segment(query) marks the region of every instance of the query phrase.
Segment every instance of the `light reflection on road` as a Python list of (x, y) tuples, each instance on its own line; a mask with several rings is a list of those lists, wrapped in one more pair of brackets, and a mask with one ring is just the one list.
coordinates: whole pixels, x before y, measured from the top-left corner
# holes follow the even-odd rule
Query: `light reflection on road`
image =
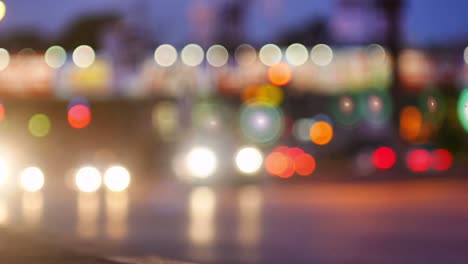
[(425, 264), (442, 263), (446, 260), (468, 259), (468, 211), (466, 207), (468, 200), (468, 180), (433, 179), (398, 182), (351, 183), (313, 182), (283, 183), (232, 186), (190, 186), (175, 184), (156, 184), (148, 186), (134, 185), (128, 192), (114, 193), (101, 190), (95, 193), (80, 193), (68, 190), (54, 191), (52, 186), (41, 193), (27, 193), (19, 192), (11, 197), (0, 196), (0, 225), (34, 226), (46, 233), (50, 231), (56, 240), (68, 242), (72, 246), (86, 244), (100, 255), (125, 256), (158, 255), (201, 263), (402, 263), (392, 257), (397, 255), (404, 259), (426, 259)]
[(237, 236), (241, 246), (248, 248), (255, 247), (257, 246), (261, 236), (261, 220), (262, 214), (261, 214), (263, 199), (259, 190), (257, 186), (245, 186), (238, 190), (238, 221), (239, 224), (237, 232)]
[(40, 224), (42, 218), (43, 212), (44, 202), (42, 190), (37, 192), (23, 192), (21, 201), (23, 220), (25, 224), (29, 226), (34, 227)]
[(99, 212), (101, 209), (101, 205), (98, 193), (89, 193), (79, 192), (77, 200), (77, 214), (78, 218), (76, 230), (77, 230), (78, 237), (85, 239), (92, 239), (96, 237), (98, 233), (98, 222)]
[(214, 191), (208, 187), (197, 187), (192, 189), (190, 194), (189, 209), (190, 220), (188, 236), (193, 245), (198, 247), (208, 246), (212, 243), (215, 236), (215, 232), (216, 228), (214, 219), (216, 210), (216, 197)]
[(128, 207), (129, 203), (128, 198), (128, 194), (127, 190), (122, 192), (106, 192), (105, 196), (106, 206), (106, 222), (105, 226), (106, 230), (106, 234), (110, 239), (117, 240), (121, 240), (126, 238), (128, 234)]

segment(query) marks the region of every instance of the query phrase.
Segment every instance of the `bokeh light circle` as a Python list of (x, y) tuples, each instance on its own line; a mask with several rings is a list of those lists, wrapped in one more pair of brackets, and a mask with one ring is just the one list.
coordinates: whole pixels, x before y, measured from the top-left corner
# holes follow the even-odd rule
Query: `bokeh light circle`
[(293, 127), (293, 134), (297, 141), (306, 142), (310, 141), (310, 137), (309, 133), (311, 127), (315, 121), (311, 118), (302, 118), (295, 121)]
[(270, 144), (276, 141), (280, 136), (284, 127), (284, 120), (282, 112), (276, 107), (259, 103), (248, 103), (242, 109), (240, 115), (240, 127), (244, 136), (255, 143), (266, 144)]
[(294, 66), (299, 66), (305, 64), (308, 59), (309, 54), (307, 49), (304, 45), (297, 43), (293, 44), (292, 44), (286, 49), (285, 56), (288, 63)]
[(75, 183), (77, 187), (80, 191), (87, 192), (93, 192), (97, 191), (100, 187), (102, 183), (102, 178), (100, 173), (98, 169), (94, 167), (90, 166), (80, 168), (76, 173), (75, 178)]
[(382, 111), (383, 106), (383, 102), (382, 100), (379, 96), (375, 95), (370, 95), (368, 99), (368, 106), (370, 111), (374, 113), (378, 113)]
[(296, 173), (301, 176), (308, 176), (312, 174), (315, 171), (316, 167), (316, 162), (314, 158), (310, 155), (306, 153), (302, 153), (294, 157), (294, 165)]
[(286, 156), (287, 166), (285, 170), (277, 176), (281, 178), (287, 179), (292, 177), (294, 174), (295, 173), (294, 162), (289, 156)]
[(331, 101), (331, 113), (334, 119), (339, 124), (346, 127), (352, 127), (356, 125), (362, 118), (362, 113), (360, 110), (360, 106), (361, 102), (360, 97), (356, 96), (346, 95), (338, 97)]
[(155, 50), (154, 55), (154, 59), (158, 65), (162, 66), (163, 67), (169, 67), (173, 65), (177, 60), (177, 51), (172, 45), (166, 44), (162, 44), (164, 45), (161, 45)]
[(47, 115), (43, 114), (34, 114), (29, 120), (28, 127), (29, 131), (33, 136), (38, 137), (44, 137), (48, 135), (50, 131), (51, 127), (51, 123), (49, 118)]
[(311, 51), (310, 56), (313, 63), (319, 66), (326, 66), (330, 64), (332, 62), (333, 58), (333, 50), (327, 45), (323, 44), (319, 44), (315, 46), (314, 46)]
[(74, 50), (72, 56), (73, 61), (75, 65), (81, 68), (86, 68), (90, 66), (94, 63), (95, 59), (95, 52), (93, 48), (87, 45), (81, 45)]
[(372, 44), (367, 47), (367, 53), (372, 66), (379, 66), (383, 64), (386, 60), (386, 56), (387, 57), (385, 49), (380, 45), (376, 44)]
[(2, 1), (0, 1), (0, 21), (3, 20), (4, 16), (5, 18), (6, 12), (6, 6), (4, 2)]
[(106, 187), (110, 190), (115, 192), (119, 192), (123, 191), (128, 188), (129, 184), (130, 186), (131, 177), (129, 172), (125, 167), (121, 166), (112, 166), (107, 169), (104, 174), (104, 183)]
[(297, 147), (292, 147), (294, 148), (288, 148), (285, 153), (286, 155), (292, 159), (293, 159), (300, 155), (305, 153), (302, 149)]
[(212, 45), (207, 51), (206, 57), (209, 64), (214, 67), (220, 67), (224, 66), (227, 62), (229, 58), (229, 56), (228, 52), (226, 48), (220, 45)]
[(353, 98), (349, 96), (344, 96), (339, 99), (339, 107), (342, 112), (346, 113), (350, 113), (354, 111), (355, 105)]
[(443, 123), (447, 116), (446, 113), (446, 99), (442, 92), (437, 88), (433, 88), (425, 89), (418, 97), (419, 105), (418, 105), (421, 110), (423, 117), (424, 121), (429, 124), (434, 128), (440, 127)]
[(186, 158), (187, 167), (189, 171), (193, 177), (202, 179), (211, 176), (216, 171), (217, 167), (217, 159), (215, 153), (211, 150), (205, 147), (194, 147), (188, 154)]
[(277, 45), (271, 44), (266, 44), (260, 49), (259, 54), (259, 58), (262, 63), (267, 66), (271, 66), (280, 62), (282, 58), (282, 54), (281, 50)]
[(67, 58), (67, 55), (65, 49), (59, 46), (53, 46), (49, 48), (48, 48), (44, 55), (44, 58), (47, 65), (52, 68), (58, 68), (62, 67), (65, 63)]
[(453, 157), (451, 153), (447, 150), (443, 149), (438, 149), (434, 151), (433, 150), (432, 157), (433, 169), (437, 171), (445, 171), (451, 168), (453, 164)]
[(327, 122), (325, 121), (317, 121), (311, 126), (309, 134), (312, 142), (318, 145), (325, 145), (329, 143), (332, 139), (334, 134), (332, 126)]
[(408, 169), (409, 169), (414, 172), (424, 172), (430, 169), (430, 168), (432, 164), (432, 157), (430, 153), (426, 150), (422, 149), (417, 149), (409, 152), (407, 156), (406, 161)]
[(457, 111), (459, 120), (461, 124), (465, 131), (468, 131), (468, 88), (464, 88), (459, 96), (457, 106)]
[(256, 51), (251, 45), (247, 44), (241, 44), (236, 50), (234, 55), (237, 63), (242, 66), (247, 66), (251, 65), (255, 62), (257, 58), (257, 54)]
[(72, 106), (68, 111), (67, 119), (71, 127), (78, 129), (84, 128), (88, 126), (90, 124), (91, 120), (91, 112), (88, 106), (80, 104), (79, 104)]
[(400, 136), (404, 139), (408, 141), (415, 141), (419, 136), (421, 132), (423, 119), (422, 116), (421, 111), (417, 108), (413, 106), (406, 106), (401, 110), (400, 117)]
[(199, 65), (203, 62), (204, 56), (204, 52), (201, 46), (200, 46), (196, 44), (188, 44), (182, 49), (181, 54), (181, 58), (183, 63), (188, 66), (194, 67)]
[(281, 86), (283, 86), (287, 84), (291, 81), (292, 77), (292, 72), (289, 66), (285, 63), (279, 63), (272, 65), (268, 70), (268, 78), (270, 82), (274, 85)]
[(386, 170), (391, 168), (395, 165), (397, 157), (395, 151), (392, 149), (388, 147), (379, 147), (373, 152), (372, 157), (372, 162), (376, 168), (380, 169), (381, 170)]
[(263, 157), (262, 153), (259, 149), (252, 147), (244, 147), (239, 150), (236, 155), (235, 159), (236, 165), (239, 171), (245, 174), (252, 174), (257, 172), (261, 167), (263, 163)]
[(20, 185), (22, 189), (28, 192), (36, 192), (42, 189), (44, 182), (45, 181), (43, 172), (38, 168), (36, 167), (29, 167), (20, 172)]
[(4, 48), (0, 48), (0, 71), (4, 70), (9, 65), (10, 61), (10, 56), (9, 52), (5, 49)]
[(289, 174), (284, 175), (286, 174), (284, 173), (288, 173), (288, 169), (290, 168), (292, 163), (289, 157), (286, 155), (280, 152), (274, 152), (267, 156), (267, 157), (265, 161), (265, 167), (268, 173), (272, 175), (281, 177), (284, 176), (289, 176)]

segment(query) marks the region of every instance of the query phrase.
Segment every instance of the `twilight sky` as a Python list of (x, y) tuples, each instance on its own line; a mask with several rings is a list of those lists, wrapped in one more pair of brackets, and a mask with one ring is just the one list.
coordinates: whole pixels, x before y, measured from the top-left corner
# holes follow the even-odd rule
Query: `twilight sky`
[[(213, 14), (217, 5), (226, 0), (39, 0), (3, 0), (7, 7), (7, 13), (5, 17), (0, 23), (0, 36), (21, 28), (27, 28), (37, 30), (43, 34), (53, 36), (61, 32), (72, 21), (83, 15), (98, 13), (104, 11), (117, 11), (131, 17), (139, 17), (145, 21), (149, 29), (163, 41), (176, 44), (190, 41), (194, 31), (193, 21), (190, 19), (191, 11), (201, 7), (208, 15)], [(468, 0), (407, 0), (403, 25), (404, 39), (410, 44), (420, 45), (433, 42), (442, 43), (447, 39), (468, 39)], [(247, 42), (265, 42), (289, 28), (295, 28), (300, 27), (302, 23), (318, 16), (329, 16), (333, 17), (336, 0), (251, 0), (247, 19), (248, 37)], [(129, 6), (136, 1), (142, 1), (147, 3), (146, 13), (136, 16)]]

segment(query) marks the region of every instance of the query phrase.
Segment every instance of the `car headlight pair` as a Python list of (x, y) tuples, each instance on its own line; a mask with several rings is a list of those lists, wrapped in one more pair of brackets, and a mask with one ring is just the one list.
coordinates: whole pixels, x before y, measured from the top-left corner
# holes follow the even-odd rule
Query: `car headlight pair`
[(105, 172), (103, 178), (97, 168), (90, 166), (80, 168), (75, 175), (75, 184), (77, 188), (81, 191), (86, 192), (93, 192), (98, 190), (101, 186), (103, 182), (106, 187), (110, 190), (116, 192), (124, 191), (130, 185), (131, 177), (129, 171), (125, 168), (121, 166), (113, 166), (108, 168)]
[[(215, 173), (217, 168), (218, 164), (217, 158), (214, 152), (208, 148), (204, 147), (195, 147), (187, 154), (185, 162), (186, 162), (187, 169), (190, 175), (194, 177), (203, 179), (208, 177)], [(263, 156), (260, 150), (256, 148), (252, 147), (245, 147), (240, 149), (237, 153), (235, 157), (235, 163), (237, 168), (241, 173), (248, 174), (253, 174), (259, 171), (263, 163)]]

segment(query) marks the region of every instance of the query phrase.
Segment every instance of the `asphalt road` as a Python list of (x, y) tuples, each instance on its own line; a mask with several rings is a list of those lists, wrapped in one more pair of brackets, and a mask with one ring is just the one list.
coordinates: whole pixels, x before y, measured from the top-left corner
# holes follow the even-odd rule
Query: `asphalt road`
[(56, 184), (49, 185), (40, 193), (25, 193), (14, 190), (0, 198), (0, 224), (9, 230), (17, 230), (90, 255), (96, 255), (121, 261), (130, 261), (144, 258), (149, 261), (155, 256), (201, 263), (360, 263), (464, 264), (468, 263), (468, 179), (446, 177), (408, 180), (391, 182), (325, 182), (309, 181), (285, 182), (277, 181), (238, 186), (188, 186), (173, 182), (135, 182), (128, 192), (119, 194), (102, 191), (94, 194), (79, 193)]

